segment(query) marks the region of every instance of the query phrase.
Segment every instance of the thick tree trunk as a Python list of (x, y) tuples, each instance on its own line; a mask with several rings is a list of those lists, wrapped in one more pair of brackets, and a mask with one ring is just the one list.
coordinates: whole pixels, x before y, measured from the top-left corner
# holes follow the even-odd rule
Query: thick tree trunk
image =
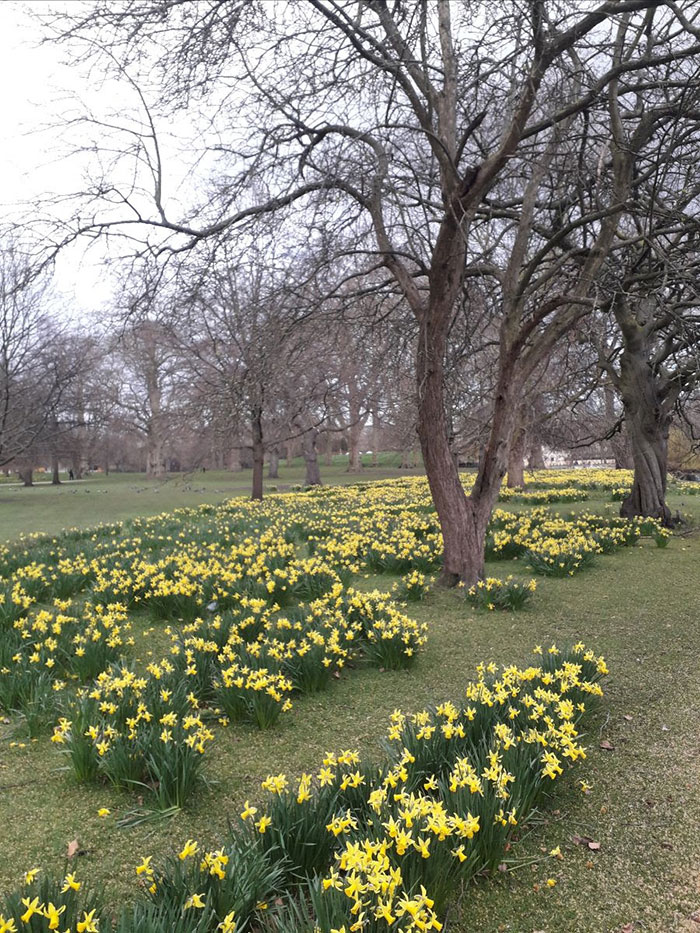
[(308, 486), (321, 485), (321, 479), (316, 446), (318, 433), (312, 429), (303, 436), (302, 449), (306, 467), (305, 484)]
[(671, 514), (665, 500), (667, 475), (668, 439), (670, 426), (669, 399), (660, 393), (660, 382), (648, 361), (650, 351), (645, 331), (638, 323), (625, 298), (622, 294), (614, 309), (623, 334), (624, 348), (620, 361), (618, 388), (625, 408), (625, 418), (634, 466), (633, 486), (630, 495), (622, 502), (620, 513), (623, 517), (643, 516), (660, 519), (665, 525), (671, 525)]
[(640, 516), (657, 518), (669, 527), (672, 523), (672, 516), (665, 499), (668, 444), (668, 429), (664, 430), (661, 425), (652, 431), (649, 427), (632, 422), (630, 431), (634, 464), (634, 475), (631, 493), (622, 503), (619, 513), (624, 517), (630, 518)]
[(228, 468), (231, 472), (240, 472), (242, 468), (241, 461), (241, 452), (239, 447), (234, 447), (229, 451)]
[(326, 434), (325, 461), (326, 466), (333, 466), (333, 433), (329, 430)]
[(293, 462), (295, 453), (293, 441), (290, 440), (286, 446), (286, 465), (289, 469), (293, 466)]
[(59, 485), (61, 481), (60, 480), (60, 475), (58, 457), (54, 454), (52, 458), (52, 485)]
[(507, 486), (511, 488), (519, 487), (523, 488), (525, 484), (524, 477), (524, 463), (526, 443), (526, 432), (522, 425), (518, 425), (514, 432), (509, 451), (507, 469)]
[(251, 424), (253, 471), (251, 499), (262, 500), (263, 496), (264, 445), (263, 441), (262, 420), (262, 413), (258, 410), (253, 413)]
[[(649, 396), (653, 391), (653, 375), (645, 364), (642, 370), (636, 371), (633, 383), (640, 389), (637, 394), (625, 392), (626, 423), (631, 444), (634, 473), (631, 494), (622, 502), (620, 513), (623, 517), (645, 516), (659, 519), (666, 525), (671, 525), (671, 513), (666, 503), (666, 491), (669, 429), (670, 420), (659, 401)], [(648, 385), (640, 386), (641, 381), (648, 381)]]
[(354, 473), (361, 472), (363, 468), (360, 450), (360, 440), (361, 426), (356, 422), (349, 427), (348, 434), (348, 447), (349, 451), (348, 468), (348, 472)]
[(444, 337), (438, 325), (432, 324), (431, 316), (427, 315), (421, 323), (416, 366), (418, 394), (418, 432), (428, 481), (442, 531), (444, 549), (442, 583), (446, 585), (454, 585), (461, 581), (471, 585), (483, 576), (485, 535), (492, 504), (488, 507), (483, 485), (479, 496), (468, 498), (464, 492), (449, 442), (444, 400), (443, 377)]
[(165, 473), (164, 452), (164, 445), (161, 439), (157, 436), (149, 435), (148, 440), (147, 460), (146, 471), (147, 475), (153, 477), (161, 476)]
[(268, 469), (268, 478), (273, 479), (279, 479), (279, 451), (277, 447), (272, 447), (269, 452)]
[(33, 486), (33, 469), (30, 465), (19, 469), (18, 474), (25, 487), (29, 487)]

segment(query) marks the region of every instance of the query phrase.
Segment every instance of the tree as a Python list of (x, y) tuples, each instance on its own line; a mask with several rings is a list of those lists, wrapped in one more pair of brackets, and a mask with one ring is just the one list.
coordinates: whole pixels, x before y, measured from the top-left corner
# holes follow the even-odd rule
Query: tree
[(50, 313), (52, 299), (45, 279), (37, 279), (28, 258), (14, 245), (0, 252), (0, 467), (12, 463), (18, 468), (25, 483), (31, 485), (32, 463), (38, 443), (55, 429), (56, 414), (75, 374), (75, 361), (67, 365), (60, 352), (61, 334)]
[(304, 437), (318, 428), (325, 418), (326, 374), (317, 364), (309, 364), (309, 352), (318, 349), (322, 341), (318, 339), (309, 340), (309, 331), (303, 328), (309, 312), (309, 302), (297, 293), (288, 276), (275, 269), (271, 247), (262, 252), (251, 248), (245, 260), (239, 259), (235, 265), (225, 247), (216, 255), (203, 255), (199, 269), (192, 270), (180, 281), (182, 299), (178, 308), (180, 350), (186, 357), (198, 391), (229, 425), (246, 425), (253, 462), (252, 498), (262, 499), (265, 452), (278, 449), (291, 437)]
[(690, 226), (679, 224), (675, 217), (670, 234), (656, 237), (651, 230), (636, 238), (636, 249), (629, 249), (624, 257), (619, 257), (615, 273), (619, 284), (611, 299), (611, 309), (616, 328), (615, 339), (602, 362), (608, 377), (619, 393), (624, 407), (624, 421), (630, 440), (634, 469), (632, 490), (621, 506), (622, 516), (654, 516), (667, 525), (671, 524), (671, 513), (665, 500), (669, 434), (674, 412), (682, 410), (683, 403), (694, 392), (700, 378), (700, 295), (697, 288), (700, 258), (695, 246), (695, 218)]
[[(673, 83), (683, 62), (700, 51), (691, 27), (698, 14), (693, 2), (660, 5), (658, 0), (611, 0), (583, 7), (573, 0), (510, 2), (499, 17), (490, 3), (388, 3), (383, 0), (313, 0), (296, 8), (292, 24), (287, 7), (227, 0), (216, 4), (140, 1), (121, 7), (103, 1), (62, 21), (63, 35), (72, 41), (87, 38), (91, 49), (106, 49), (120, 71), (138, 68), (139, 56), (160, 70), (162, 108), (183, 105), (195, 94), (215, 104), (222, 131), (216, 146), (231, 168), (187, 220), (174, 220), (163, 196), (163, 165), (150, 110), (142, 131), (129, 130), (140, 184), (124, 192), (113, 179), (99, 179), (96, 196), (108, 209), (61, 234), (62, 243), (82, 234), (148, 226), (158, 234), (152, 245), (158, 251), (191, 249), (204, 238), (220, 239), (263, 216), (300, 211), (312, 201), (336, 232), (352, 229), (357, 251), (387, 270), (414, 317), (418, 331), (416, 369), (419, 439), (444, 541), (444, 580), (473, 582), (482, 572), (485, 531), (507, 464), (519, 400), (532, 374), (579, 317), (594, 308), (596, 276), (612, 245), (632, 187), (634, 157), (653, 134), (659, 112), (641, 122), (630, 138), (619, 132), (619, 97), (660, 81)], [(444, 392), (446, 355), (455, 306), (466, 276), (489, 277), (500, 296), (495, 321), (499, 345), (491, 426), (471, 496), (465, 496), (451, 447)], [(248, 116), (243, 131), (231, 134), (231, 107)], [(145, 171), (155, 203), (147, 209)], [(132, 213), (115, 212), (119, 199)]]
[(145, 471), (148, 476), (158, 477), (166, 472), (166, 457), (168, 446), (181, 405), (181, 363), (170, 326), (155, 315), (132, 320), (117, 334), (115, 345), (115, 354), (123, 366), (116, 406), (125, 422), (140, 434), (145, 444)]

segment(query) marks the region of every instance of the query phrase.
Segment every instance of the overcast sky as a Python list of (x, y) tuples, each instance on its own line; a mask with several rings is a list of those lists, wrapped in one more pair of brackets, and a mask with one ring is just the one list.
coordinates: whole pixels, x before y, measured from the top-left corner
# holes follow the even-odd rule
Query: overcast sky
[[(0, 97), (0, 200), (4, 221), (25, 218), (33, 213), (32, 203), (43, 197), (80, 190), (81, 167), (78, 161), (66, 160), (57, 130), (51, 128), (71, 104), (70, 95), (89, 96), (89, 84), (83, 69), (62, 64), (63, 51), (51, 44), (41, 44), (41, 30), (29, 15), (59, 4), (39, 0), (4, 0), (0, 4), (0, 80), (5, 91)], [(81, 250), (74, 249), (58, 260), (55, 282), (72, 316), (83, 317), (98, 313), (111, 294), (97, 255), (85, 258)]]

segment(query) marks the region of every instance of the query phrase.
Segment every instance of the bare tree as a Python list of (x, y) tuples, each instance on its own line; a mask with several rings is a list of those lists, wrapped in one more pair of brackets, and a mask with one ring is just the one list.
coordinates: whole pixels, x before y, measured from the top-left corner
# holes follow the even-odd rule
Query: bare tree
[(38, 443), (56, 431), (57, 413), (77, 370), (76, 360), (68, 360), (62, 352), (62, 333), (50, 313), (52, 302), (47, 282), (38, 279), (26, 256), (16, 247), (9, 247), (0, 253), (0, 465), (14, 464), (26, 484), (31, 484), (32, 467)]
[(244, 261), (233, 262), (225, 247), (219, 252), (203, 257), (199, 269), (190, 271), (182, 280), (178, 331), (181, 349), (199, 392), (229, 425), (245, 425), (253, 463), (252, 498), (262, 498), (265, 455), (271, 450), (277, 450), (292, 436), (300, 438), (317, 429), (326, 417), (323, 401), (327, 386), (327, 374), (314, 362), (309, 362), (309, 354), (320, 345), (303, 326), (309, 314), (309, 304), (292, 285), (287, 276), (275, 268), (272, 249), (250, 249)]
[[(144, 92), (132, 74), (143, 60), (148, 75), (159, 68), (162, 107), (182, 106), (196, 96), (214, 103), (222, 134), (214, 146), (228, 166), (186, 220), (173, 218), (173, 204), (165, 198), (162, 154), (151, 109), (140, 128), (128, 128), (137, 181), (127, 190), (113, 177), (97, 179), (94, 213), (58, 235), (59, 245), (80, 235), (149, 228), (156, 233), (149, 245), (160, 252), (186, 250), (204, 239), (226, 237), (260, 217), (308, 209), (312, 200), (336, 231), (353, 230), (356, 251), (387, 270), (414, 317), (418, 331), (416, 366), (418, 429), (428, 479), (443, 532), (445, 581), (474, 580), (482, 573), (485, 529), (506, 468), (519, 400), (528, 381), (562, 336), (596, 304), (596, 277), (613, 243), (633, 185), (635, 159), (663, 122), (677, 119), (678, 99), (650, 106), (628, 135), (618, 102), (629, 93), (646, 102), (644, 87), (686, 87), (687, 75), (680, 66), (700, 53), (694, 25), (700, 12), (693, 0), (662, 5), (656, 0), (606, 0), (594, 6), (567, 0), (509, 2), (495, 10), (493, 4), (439, 1), (392, 5), (382, 0), (314, 0), (295, 6), (293, 23), (286, 6), (225, 0), (217, 4), (137, 1), (121, 7), (101, 1), (58, 22), (64, 38), (104, 50), (146, 103)], [(498, 365), (490, 431), (471, 496), (463, 494), (445, 406), (445, 361), (455, 306), (466, 277), (488, 277), (497, 291)], [(232, 109), (247, 116), (243, 131), (231, 134)]]
[(149, 317), (135, 318), (119, 329), (114, 339), (114, 354), (122, 366), (119, 390), (116, 406), (124, 422), (140, 435), (145, 446), (145, 467), (147, 476), (159, 477), (166, 472), (166, 458), (168, 447), (182, 408), (182, 364), (170, 325), (164, 324), (157, 314)]

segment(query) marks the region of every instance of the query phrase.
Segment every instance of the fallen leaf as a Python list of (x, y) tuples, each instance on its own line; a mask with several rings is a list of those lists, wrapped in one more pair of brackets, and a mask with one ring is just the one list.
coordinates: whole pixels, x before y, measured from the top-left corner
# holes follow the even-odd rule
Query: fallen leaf
[(602, 740), (599, 745), (600, 748), (606, 750), (614, 750), (615, 746), (608, 740)]
[(590, 837), (584, 836), (580, 836), (575, 834), (572, 838), (573, 844), (587, 846), (593, 841)]
[(594, 867), (594, 863), (590, 860), (585, 863), (585, 867), (588, 869), (592, 869)]
[(69, 859), (73, 858), (79, 853), (80, 847), (77, 838), (68, 843), (67, 852), (67, 858)]
[(601, 845), (599, 842), (591, 841), (589, 843), (588, 841), (588, 846), (589, 850), (594, 851), (599, 851), (601, 847)]
[(624, 714), (623, 718), (627, 721), (630, 722), (633, 720), (633, 716), (628, 714)]
[(621, 929), (619, 933), (634, 933), (636, 927), (636, 923), (632, 922), (624, 925)]
[(335, 671), (333, 674), (334, 678), (336, 679), (340, 679), (340, 675), (339, 671)]
[(668, 732), (671, 730), (666, 725), (662, 725), (661, 727), (661, 731), (664, 732)]
[(505, 873), (508, 871), (508, 867), (506, 863), (503, 862), (498, 865), (498, 871)]
[(673, 849), (673, 845), (671, 843), (667, 842), (660, 842), (660, 847), (664, 849), (671, 850)]

